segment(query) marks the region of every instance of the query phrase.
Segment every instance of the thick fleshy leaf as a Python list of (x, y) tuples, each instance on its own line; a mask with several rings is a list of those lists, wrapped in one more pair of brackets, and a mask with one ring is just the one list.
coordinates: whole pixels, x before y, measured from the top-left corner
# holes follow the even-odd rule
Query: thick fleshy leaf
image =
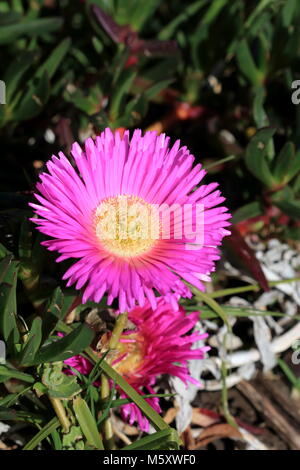
[(18, 262), (9, 257), (10, 258), (4, 258), (1, 262), (1, 267), (4, 273), (0, 287), (0, 333), (6, 342), (7, 350), (14, 348), (14, 345), (19, 342), (19, 333), (16, 321), (17, 308), (16, 301), (16, 291), (18, 268)]
[(76, 355), (81, 353), (85, 348), (89, 346), (94, 336), (94, 332), (85, 324), (81, 324), (74, 329), (71, 333), (59, 339), (53, 339), (50, 343), (43, 345), (34, 359), (31, 363), (31, 365), (40, 363), (62, 361)]
[(236, 49), (236, 55), (238, 64), (240, 69), (252, 84), (256, 86), (261, 84), (265, 75), (258, 68), (254, 61), (253, 56), (248, 43), (246, 39), (242, 39), (244, 40), (240, 41)]
[(21, 14), (18, 12), (14, 11), (10, 11), (5, 13), (1, 12), (0, 21), (0, 26), (7, 25), (14, 23), (17, 23), (21, 18)]
[(283, 24), (286, 28), (289, 27), (297, 10), (298, 0), (286, 0), (286, 1), (282, 9), (282, 20)]
[(20, 357), (20, 364), (23, 365), (29, 364), (33, 361), (38, 350), (41, 344), (42, 336), (42, 321), (41, 317), (35, 317), (32, 323), (31, 328), (28, 335), (28, 338), (21, 352)]
[(119, 24), (127, 25), (130, 24), (135, 31), (139, 31), (143, 25), (152, 15), (161, 2), (161, 0), (149, 0), (146, 2), (142, 2), (139, 0), (128, 0), (125, 2), (118, 2), (118, 6), (115, 12), (116, 14), (116, 19)]
[(247, 167), (250, 172), (267, 186), (271, 187), (274, 182), (274, 179), (271, 172), (267, 162), (266, 156), (267, 152), (267, 147), (271, 139), (274, 134), (276, 129), (272, 128), (265, 128), (258, 131), (251, 140), (246, 149), (245, 162)]
[(41, 18), (37, 20), (29, 21), (24, 21), (15, 23), (0, 27), (0, 44), (6, 44), (14, 40), (18, 37), (22, 35), (26, 35), (31, 36), (44, 34), (58, 29), (62, 26), (63, 20), (60, 18), (56, 18)]
[(263, 210), (261, 205), (259, 201), (254, 201), (243, 206), (234, 212), (232, 220), (232, 223), (235, 224), (246, 220), (263, 214)]
[(287, 215), (294, 219), (299, 220), (300, 220), (300, 200), (283, 200), (281, 201), (274, 201), (274, 204), (278, 207)]
[(54, 292), (45, 309), (43, 316), (43, 326), (42, 324), (43, 340), (45, 341), (54, 330), (59, 320), (63, 318), (65, 313), (63, 310), (64, 298), (61, 289), (58, 287)]
[(133, 80), (136, 75), (136, 71), (133, 69), (125, 69), (120, 75), (115, 85), (115, 90), (111, 98), (110, 115), (112, 120), (115, 120), (119, 116), (121, 109), (122, 104), (132, 84)]
[(30, 67), (34, 62), (35, 57), (36, 59), (36, 55), (33, 51), (28, 51), (19, 55), (14, 62), (11, 63), (6, 72), (4, 78), (6, 85), (6, 101), (8, 106), (11, 105), (16, 94), (22, 78)]
[(23, 381), (27, 383), (34, 383), (35, 381), (34, 377), (33, 377), (29, 374), (13, 369), (5, 365), (0, 365), (0, 382), (7, 381), (5, 380), (11, 379), (15, 379)]
[(40, 77), (36, 77), (30, 82), (28, 86), (28, 90), (20, 101), (14, 109), (13, 114), (13, 118), (17, 121), (19, 121), (32, 118), (41, 112), (49, 97), (50, 93), (50, 89), (49, 78), (47, 72), (44, 72)]
[(300, 170), (300, 153), (299, 151), (296, 153), (294, 144), (291, 142), (287, 142), (282, 148), (279, 154), (276, 159), (274, 170), (274, 177), (279, 184), (285, 184), (289, 182)]
[(76, 397), (73, 402), (73, 408), (77, 419), (83, 433), (86, 439), (88, 444), (97, 449), (102, 450), (104, 449), (102, 440), (95, 420), (85, 400), (80, 397)]
[(40, 78), (46, 73), (49, 79), (51, 79), (55, 73), (57, 69), (63, 60), (71, 46), (71, 38), (66, 38), (54, 49), (48, 58), (39, 68), (35, 76), (38, 78)]
[(261, 128), (269, 125), (269, 120), (266, 113), (264, 106), (266, 97), (266, 92), (265, 87), (261, 85), (255, 88), (255, 96), (253, 102), (253, 116), (256, 124), (258, 128)]
[(52, 364), (45, 363), (42, 368), (42, 384), (39, 384), (42, 391), (44, 385), (45, 389), (44, 393), (47, 393), (50, 397), (54, 398), (65, 399), (71, 399), (76, 395), (81, 392), (81, 388), (77, 381), (76, 375), (66, 375), (63, 371), (63, 362), (56, 362)]
[(165, 26), (159, 33), (158, 37), (162, 40), (166, 40), (171, 38), (179, 26), (183, 23), (189, 21), (189, 18), (192, 18), (204, 5), (208, 3), (208, 0), (198, 0), (189, 5), (186, 5), (183, 11), (178, 15), (172, 19), (170, 23)]

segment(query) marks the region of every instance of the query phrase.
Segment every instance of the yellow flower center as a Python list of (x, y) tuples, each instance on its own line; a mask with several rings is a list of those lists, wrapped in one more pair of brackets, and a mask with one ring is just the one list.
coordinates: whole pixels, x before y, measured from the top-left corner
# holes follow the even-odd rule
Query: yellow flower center
[(134, 257), (145, 253), (151, 250), (154, 246), (158, 238), (159, 224), (159, 219), (154, 206), (136, 196), (120, 195), (104, 199), (97, 208), (94, 217), (94, 223), (96, 235), (101, 242), (102, 246), (109, 252), (122, 257)]
[(121, 375), (125, 376), (129, 376), (135, 372), (139, 367), (142, 362), (143, 358), (143, 351), (141, 339), (139, 338), (138, 333), (134, 333), (127, 335), (122, 335), (121, 339), (128, 340), (135, 340), (132, 342), (119, 342), (117, 348), (118, 352), (117, 356), (113, 362), (113, 366), (116, 371)]

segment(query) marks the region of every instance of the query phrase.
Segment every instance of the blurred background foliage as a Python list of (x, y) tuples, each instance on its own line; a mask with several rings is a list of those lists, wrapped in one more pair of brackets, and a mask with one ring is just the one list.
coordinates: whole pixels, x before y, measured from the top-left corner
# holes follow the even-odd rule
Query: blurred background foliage
[[(262, 238), (300, 239), (300, 107), (292, 103), (293, 81), (299, 79), (300, 39), (300, 6), (297, 0), (234, 0), (230, 2), (223, 0), (172, 1), (150, 0), (145, 3), (138, 0), (29, 0), (0, 1), (1, 80), (6, 83), (6, 104), (0, 105), (0, 132), (2, 160), (0, 183), (0, 238), (3, 254), (11, 253), (20, 260), (19, 275), (31, 302), (42, 303), (32, 297), (48, 298), (60, 281), (65, 266), (55, 265), (53, 256), (40, 247), (41, 236), (32, 235), (26, 219), (31, 214), (27, 206), (39, 173), (50, 156), (62, 150), (68, 153), (73, 140), (82, 142), (89, 136), (94, 136), (107, 126), (120, 130), (137, 127), (165, 132), (189, 147), (196, 157), (208, 170), (206, 181), (218, 180), (235, 222), (232, 237), (226, 241), (225, 248), (231, 262), (237, 263), (264, 288), (269, 288), (259, 265), (243, 238), (247, 234), (259, 231)], [(42, 270), (44, 283), (40, 286)]]

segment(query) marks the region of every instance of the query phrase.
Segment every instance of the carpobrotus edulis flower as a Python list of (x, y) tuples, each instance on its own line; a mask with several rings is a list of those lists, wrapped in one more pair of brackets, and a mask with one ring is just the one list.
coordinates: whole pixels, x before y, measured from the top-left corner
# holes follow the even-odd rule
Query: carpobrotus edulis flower
[(98, 303), (107, 292), (107, 304), (111, 304), (114, 298), (118, 298), (120, 311), (131, 309), (137, 304), (142, 306), (147, 298), (152, 308), (156, 308), (156, 291), (176, 308), (178, 296), (190, 297), (191, 293), (183, 280), (203, 290), (203, 281), (208, 281), (216, 260), (219, 258), (218, 249), (223, 237), (229, 233), (226, 229), (230, 216), (224, 206), (215, 207), (224, 202), (216, 183), (198, 186), (205, 174), (200, 164), (193, 167), (194, 157), (178, 141), (170, 148), (168, 137), (148, 131), (143, 136), (140, 130), (135, 130), (131, 139), (127, 130), (123, 136), (107, 128), (95, 141), (90, 138), (86, 141), (84, 151), (77, 142), (73, 144), (71, 152), (75, 162), (74, 167), (68, 158), (61, 152), (47, 163), (48, 172), (41, 173), (35, 196), (40, 204), (31, 204), (39, 218), (32, 218), (41, 232), (52, 238), (42, 243), (49, 249), (60, 253), (57, 261), (73, 258), (78, 260), (65, 272), (64, 279), (68, 279), (68, 286), (75, 284), (77, 289), (83, 289), (83, 303), (90, 299)]
[[(156, 310), (152, 310), (148, 301), (144, 307), (137, 307), (130, 311), (128, 317), (134, 328), (125, 330), (121, 336), (117, 349), (114, 353), (114, 358), (111, 364), (126, 380), (134, 388), (140, 393), (155, 394), (154, 386), (158, 377), (164, 374), (180, 378), (185, 384), (192, 383), (200, 386), (199, 382), (191, 377), (188, 367), (188, 360), (193, 359), (201, 360), (205, 357), (205, 353), (211, 348), (207, 346), (195, 347), (195, 343), (206, 338), (208, 334), (198, 331), (192, 331), (199, 319), (199, 312), (194, 312), (187, 315), (183, 308), (179, 306), (179, 310), (174, 312), (170, 304), (166, 304), (162, 298), (156, 300), (158, 304)], [(136, 422), (143, 431), (149, 431), (149, 422), (137, 406), (132, 402), (121, 407), (121, 414), (124, 420), (129, 420), (130, 424)], [(70, 366), (85, 375), (89, 373), (93, 367), (89, 361), (81, 356), (75, 356), (64, 361), (66, 365)], [(152, 397), (145, 399), (157, 412), (161, 411), (158, 397)], [(121, 397), (126, 397), (125, 393), (119, 390)], [(66, 373), (74, 373), (67, 369)]]

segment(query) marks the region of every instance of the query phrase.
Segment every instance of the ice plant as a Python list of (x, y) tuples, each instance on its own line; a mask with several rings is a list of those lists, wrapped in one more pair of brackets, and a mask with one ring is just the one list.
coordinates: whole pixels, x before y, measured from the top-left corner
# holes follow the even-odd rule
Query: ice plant
[[(83, 303), (90, 299), (98, 303), (106, 292), (108, 305), (118, 297), (120, 312), (133, 308), (136, 304), (143, 306), (147, 298), (153, 307), (156, 307), (156, 291), (176, 308), (178, 296), (190, 297), (191, 293), (184, 280), (204, 291), (203, 281), (207, 281), (219, 256), (217, 248), (226, 234), (230, 216), (224, 206), (215, 207), (224, 202), (216, 183), (198, 186), (205, 174), (199, 163), (193, 168), (194, 158), (186, 147), (180, 147), (179, 140), (170, 148), (169, 138), (162, 134), (158, 136), (155, 132), (146, 132), (143, 136), (140, 130), (135, 130), (131, 139), (128, 130), (121, 136), (107, 128), (95, 141), (90, 138), (86, 141), (84, 151), (77, 142), (73, 144), (71, 152), (74, 159), (74, 164), (61, 152), (47, 163), (48, 172), (41, 173), (35, 196), (40, 204), (31, 204), (38, 216), (32, 219), (41, 232), (52, 238), (42, 243), (49, 249), (60, 252), (57, 262), (72, 258), (78, 259), (64, 274), (64, 279), (68, 279), (68, 286), (75, 284), (77, 289), (83, 288)], [(168, 208), (180, 207), (184, 215), (184, 225), (189, 233), (182, 233), (183, 221), (177, 212), (173, 217)], [(202, 217), (200, 225), (195, 223), (196, 207), (202, 207)], [(190, 212), (184, 212), (184, 207), (193, 207)], [(169, 233), (165, 226), (170, 221)]]
[[(188, 359), (203, 359), (206, 351), (211, 348), (205, 346), (193, 348), (196, 341), (205, 339), (208, 334), (197, 331), (192, 332), (199, 318), (199, 312), (194, 312), (187, 315), (183, 308), (179, 307), (178, 311), (174, 312), (171, 305), (166, 303), (160, 297), (157, 308), (153, 311), (148, 301), (144, 307), (136, 307), (130, 312), (128, 317), (135, 328), (125, 330), (121, 336), (112, 365), (127, 381), (133, 387), (141, 393), (154, 394), (154, 386), (158, 376), (166, 374), (180, 378), (186, 385), (188, 382), (200, 385), (197, 381), (190, 376), (188, 365)], [(149, 428), (149, 422), (134, 403), (121, 406), (121, 416), (132, 424), (136, 421), (141, 429), (147, 432)], [(71, 366), (83, 374), (87, 374), (92, 369), (92, 365), (84, 358), (80, 356), (75, 356), (64, 361), (66, 365)], [(161, 412), (158, 397), (146, 398), (149, 403), (156, 411)], [(120, 396), (125, 397), (124, 393), (120, 391)]]

